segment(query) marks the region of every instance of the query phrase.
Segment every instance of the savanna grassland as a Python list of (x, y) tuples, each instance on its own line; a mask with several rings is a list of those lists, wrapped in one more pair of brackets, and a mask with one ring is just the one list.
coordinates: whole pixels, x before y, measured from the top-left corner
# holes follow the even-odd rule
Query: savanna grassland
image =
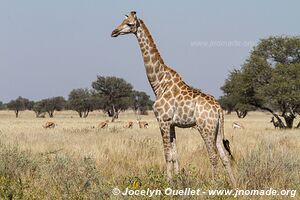
[[(149, 129), (139, 129), (136, 122), (131, 130), (123, 127), (124, 123), (129, 120), (136, 121), (136, 115), (131, 112), (121, 113), (120, 118), (105, 129), (96, 128), (98, 123), (107, 119), (102, 112), (93, 112), (87, 119), (80, 119), (75, 112), (65, 111), (55, 113), (54, 119), (44, 118), (36, 118), (33, 112), (27, 111), (21, 113), (19, 119), (14, 118), (14, 112), (0, 111), (0, 199), (129, 199), (143, 199), (147, 197), (134, 197), (114, 196), (111, 191), (117, 186), (122, 192), (125, 188), (156, 189), (163, 190), (168, 187), (181, 189), (190, 188), (206, 190), (211, 189), (226, 189), (230, 188), (221, 164), (219, 164), (219, 176), (212, 180), (211, 168), (203, 140), (195, 129), (177, 129), (177, 142), (181, 171), (179, 175), (175, 177), (172, 183), (167, 182), (164, 175), (165, 169), (165, 164), (161, 138), (158, 125), (152, 113), (141, 118), (149, 123)], [(235, 169), (240, 189), (289, 189), (298, 190), (294, 199), (300, 199), (300, 130), (275, 130), (270, 122), (271, 116), (266, 113), (252, 112), (244, 119), (238, 119), (235, 114), (225, 115), (225, 135), (231, 142), (231, 148), (236, 161)], [(157, 196), (151, 198), (160, 199), (236, 199), (231, 196), (203, 196)], [(237, 199), (286, 199), (286, 196), (244, 196)], [(233, 121), (241, 122), (246, 129), (241, 130), (233, 129), (231, 125)], [(41, 126), (48, 121), (52, 121), (56, 123), (55, 129), (45, 129)]]

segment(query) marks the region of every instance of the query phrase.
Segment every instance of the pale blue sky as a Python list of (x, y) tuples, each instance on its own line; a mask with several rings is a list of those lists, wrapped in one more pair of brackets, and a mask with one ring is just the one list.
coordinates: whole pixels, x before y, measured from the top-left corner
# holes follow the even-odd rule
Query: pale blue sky
[[(187, 83), (217, 97), (222, 94), (220, 89), (229, 71), (235, 67), (239, 67), (247, 57), (252, 45), (245, 45), (244, 42), (254, 43), (260, 39), (273, 35), (299, 35), (300, 1), (256, 1), (163, 1), (121, 0), (117, 1), (81, 0), (53, 0), (49, 1), (33, 0), (0, 0), (0, 101), (6, 102), (20, 95), (27, 98), (35, 100), (60, 95), (67, 97), (68, 93), (75, 88), (85, 87), (90, 88), (97, 75), (122, 77), (132, 84), (138, 90), (144, 90), (153, 97), (153, 93), (147, 81), (140, 51), (134, 35), (121, 36), (117, 38), (111, 38), (110, 33), (123, 19), (124, 15), (133, 10), (137, 11), (138, 17), (144, 20), (153, 36), (162, 56), (167, 64), (179, 72)], [(230, 46), (225, 44), (232, 41), (241, 42)], [(210, 41), (217, 43), (211, 46)]]

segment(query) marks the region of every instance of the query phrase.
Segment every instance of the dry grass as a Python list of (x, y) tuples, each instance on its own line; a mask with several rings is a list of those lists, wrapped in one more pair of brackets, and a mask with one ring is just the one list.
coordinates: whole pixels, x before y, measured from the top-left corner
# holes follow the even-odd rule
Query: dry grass
[[(163, 189), (167, 187), (180, 188), (222, 189), (229, 188), (222, 167), (220, 167), (220, 175), (216, 180), (212, 180), (211, 169), (204, 144), (198, 132), (190, 129), (177, 129), (178, 152), (180, 157), (181, 172), (172, 184), (165, 181), (164, 170), (165, 164), (158, 125), (152, 114), (141, 118), (149, 123), (149, 129), (139, 129), (136, 122), (132, 129), (124, 129), (123, 125), (128, 120), (136, 121), (136, 117), (132, 112), (121, 113), (119, 121), (109, 124), (108, 128), (104, 129), (95, 128), (99, 122), (106, 119), (102, 112), (94, 112), (86, 119), (81, 119), (73, 112), (58, 112), (53, 119), (36, 119), (33, 112), (22, 112), (19, 119), (14, 118), (14, 112), (0, 111), (0, 199), (52, 199), (117, 199), (121, 197), (111, 195), (111, 189), (115, 187), (123, 189), (131, 185), (132, 179), (139, 178), (142, 183), (142, 188)], [(236, 168), (240, 188), (255, 189), (295, 189), (300, 190), (300, 157), (298, 156), (300, 147), (300, 130), (275, 130), (269, 122), (271, 116), (265, 113), (252, 112), (244, 119), (238, 119), (234, 114), (225, 116), (225, 135), (231, 142), (231, 147), (237, 163)], [(240, 122), (246, 127), (242, 130), (234, 130), (231, 126), (233, 121)], [(57, 125), (54, 129), (45, 129), (41, 126), (48, 121), (54, 121)], [(277, 195), (277, 199), (284, 198)], [(212, 197), (222, 199), (226, 197)]]

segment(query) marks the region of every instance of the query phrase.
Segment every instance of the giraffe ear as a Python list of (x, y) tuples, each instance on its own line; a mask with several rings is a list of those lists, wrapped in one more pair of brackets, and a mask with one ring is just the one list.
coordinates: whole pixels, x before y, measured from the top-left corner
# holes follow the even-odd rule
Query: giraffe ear
[(129, 18), (128, 17), (128, 15), (125, 15), (125, 19)]

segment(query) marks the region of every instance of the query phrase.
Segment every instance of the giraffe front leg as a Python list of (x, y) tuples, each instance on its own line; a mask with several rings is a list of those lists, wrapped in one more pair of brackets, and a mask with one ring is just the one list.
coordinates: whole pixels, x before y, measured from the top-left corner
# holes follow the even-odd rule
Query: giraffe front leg
[(172, 149), (170, 133), (170, 123), (166, 122), (160, 122), (160, 127), (163, 143), (164, 152), (166, 163), (167, 176), (168, 180), (171, 180), (172, 178), (173, 165), (172, 156)]
[(171, 126), (170, 131), (170, 141), (172, 149), (172, 160), (174, 173), (177, 174), (179, 173), (179, 166), (177, 150), (176, 145), (176, 140), (175, 127), (173, 126)]

